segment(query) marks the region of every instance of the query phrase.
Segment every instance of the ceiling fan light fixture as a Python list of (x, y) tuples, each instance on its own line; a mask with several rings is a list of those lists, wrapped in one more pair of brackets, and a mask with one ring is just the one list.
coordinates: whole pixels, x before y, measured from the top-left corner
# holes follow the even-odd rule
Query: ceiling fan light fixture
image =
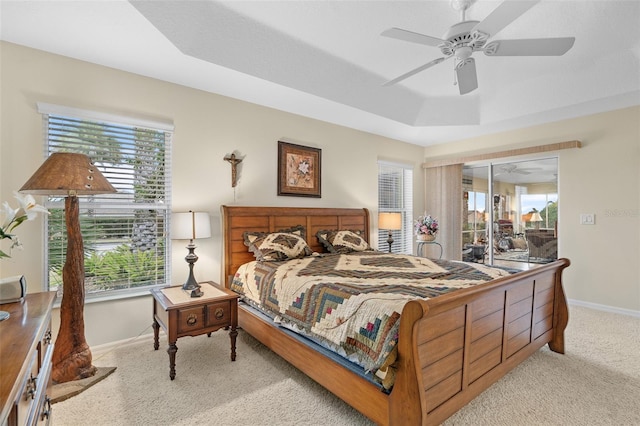
[(455, 51), (455, 55), (457, 59), (463, 62), (470, 57), (471, 57), (473, 50), (471, 47), (467, 46), (462, 46), (464, 47), (460, 47), (456, 50)]

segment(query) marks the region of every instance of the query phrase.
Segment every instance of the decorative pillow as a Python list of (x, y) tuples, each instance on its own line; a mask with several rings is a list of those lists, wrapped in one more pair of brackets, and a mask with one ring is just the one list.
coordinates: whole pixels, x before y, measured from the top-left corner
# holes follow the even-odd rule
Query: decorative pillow
[(527, 248), (526, 240), (525, 240), (522, 238), (513, 238), (512, 241), (514, 248), (515, 249), (522, 250), (526, 250)]
[(325, 247), (329, 252), (334, 253), (346, 254), (351, 252), (372, 250), (368, 243), (363, 239), (361, 231), (343, 230), (338, 231), (334, 230), (322, 230), (315, 233), (318, 239)]
[(305, 228), (300, 225), (295, 227), (278, 231), (273, 233), (259, 232), (250, 232), (248, 231), (243, 234), (244, 243), (259, 261), (280, 261), (308, 256), (313, 253), (305, 241)]

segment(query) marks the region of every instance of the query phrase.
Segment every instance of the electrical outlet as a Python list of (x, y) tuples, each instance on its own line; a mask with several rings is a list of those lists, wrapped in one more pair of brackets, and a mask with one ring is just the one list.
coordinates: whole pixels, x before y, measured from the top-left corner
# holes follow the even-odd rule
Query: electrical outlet
[(583, 225), (595, 225), (595, 214), (580, 214), (580, 224)]

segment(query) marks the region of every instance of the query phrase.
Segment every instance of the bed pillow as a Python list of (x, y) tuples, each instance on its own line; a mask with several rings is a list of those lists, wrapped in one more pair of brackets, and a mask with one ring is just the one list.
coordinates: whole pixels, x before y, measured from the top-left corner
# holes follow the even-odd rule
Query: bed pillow
[(526, 250), (527, 248), (526, 240), (522, 238), (515, 238), (511, 240), (513, 241), (512, 242), (514, 249), (522, 250)]
[(305, 228), (300, 225), (295, 227), (281, 230), (272, 233), (264, 232), (244, 232), (243, 237), (244, 243), (259, 261), (280, 261), (308, 256), (313, 253), (307, 244), (305, 238)]
[(338, 231), (334, 230), (321, 230), (316, 233), (316, 236), (321, 244), (330, 252), (343, 254), (347, 253), (372, 250), (370, 246), (362, 236), (362, 231), (342, 230)]

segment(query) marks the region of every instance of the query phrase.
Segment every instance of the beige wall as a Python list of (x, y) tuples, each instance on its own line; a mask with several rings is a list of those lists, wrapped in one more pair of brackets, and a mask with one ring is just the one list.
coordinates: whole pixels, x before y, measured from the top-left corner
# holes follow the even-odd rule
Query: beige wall
[[(558, 152), (559, 164), (559, 256), (569, 258), (572, 263), (565, 273), (565, 287), (568, 298), (580, 303), (610, 307), (638, 315), (640, 311), (640, 106), (630, 108), (456, 142), (425, 148), (426, 159), (443, 158), (502, 150), (507, 148), (540, 145), (572, 140), (581, 140), (582, 148)], [(580, 213), (596, 213), (595, 226), (579, 225)]]
[[(198, 242), (199, 260), (195, 267), (196, 278), (217, 280), (220, 276), (221, 245), (219, 208), (221, 204), (364, 207), (371, 210), (373, 231), (377, 226), (377, 160), (382, 159), (414, 165), (415, 182), (414, 199), (418, 200), (423, 191), (420, 165), (423, 160), (423, 148), (417, 146), (248, 103), (3, 42), (0, 46), (1, 77), (0, 201), (12, 201), (12, 191), (20, 188), (43, 161), (42, 116), (36, 111), (36, 102), (42, 102), (151, 119), (171, 120), (175, 125), (173, 144), (173, 210), (178, 211), (194, 210), (209, 211), (212, 217), (213, 239)], [(126, 338), (148, 331), (151, 323), (151, 304), (149, 296), (125, 300), (86, 304), (85, 316), (88, 342), (93, 345)], [(322, 149), (322, 198), (277, 197), (277, 143), (279, 139)], [(0, 277), (25, 274), (31, 292), (40, 291), (43, 280), (42, 222), (26, 223), (17, 229), (25, 250), (14, 253), (13, 259), (0, 261)], [(173, 282), (179, 284), (187, 278), (186, 248), (176, 243), (173, 248)], [(235, 197), (231, 185), (230, 165), (222, 158), (235, 150), (244, 156)], [(416, 201), (415, 215), (422, 213), (423, 205)]]
[[(414, 164), (416, 216), (424, 211), (421, 163), (425, 155), (435, 157), (514, 145), (524, 146), (580, 139), (584, 148), (560, 153), (560, 255), (571, 259), (572, 263), (565, 276), (568, 297), (574, 300), (640, 312), (640, 227), (639, 223), (640, 175), (640, 107), (427, 148), (420, 147), (251, 104), (2, 42), (0, 48), (0, 201), (12, 201), (12, 191), (18, 189), (43, 161), (42, 117), (36, 112), (36, 102), (44, 102), (118, 114), (174, 121), (175, 129), (173, 145), (173, 209), (177, 211), (194, 209), (211, 212), (214, 232), (213, 239), (199, 243), (196, 279), (218, 279), (221, 254), (219, 205), (234, 203), (234, 194), (230, 184), (230, 167), (222, 158), (235, 149), (245, 156), (235, 197), (236, 204), (315, 206), (366, 207), (371, 210), (374, 231), (376, 226), (377, 192), (377, 159), (383, 159)], [(131, 299), (87, 304), (85, 315), (88, 343), (93, 346), (150, 332), (151, 304), (148, 296)], [(276, 197), (277, 140), (283, 140), (321, 148), (323, 163), (322, 199)], [(31, 291), (40, 291), (43, 277), (42, 221), (24, 224), (17, 230), (25, 250), (15, 252), (12, 259), (0, 261), (0, 277), (25, 274)], [(173, 249), (173, 280), (179, 284), (186, 278), (185, 249), (176, 245)], [(591, 227), (578, 225), (579, 213), (596, 213), (596, 225)]]

